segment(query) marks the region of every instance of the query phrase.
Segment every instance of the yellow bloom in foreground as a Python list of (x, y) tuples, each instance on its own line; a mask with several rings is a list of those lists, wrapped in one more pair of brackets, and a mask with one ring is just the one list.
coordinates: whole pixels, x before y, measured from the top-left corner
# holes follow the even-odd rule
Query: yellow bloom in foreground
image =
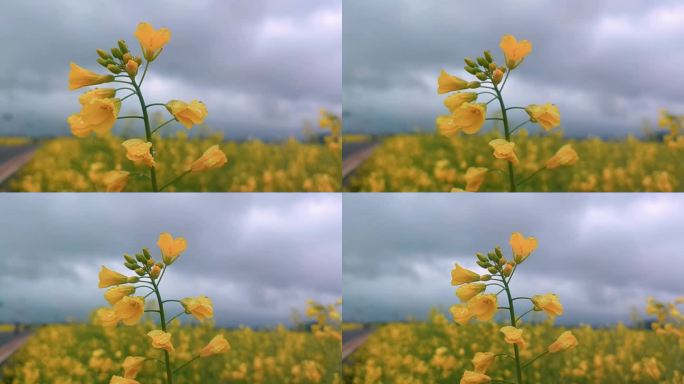
[(165, 265), (171, 265), (180, 255), (187, 247), (186, 241), (183, 237), (179, 237), (174, 239), (168, 232), (164, 232), (159, 236), (157, 244), (161, 251), (163, 260)]
[(466, 302), (478, 294), (482, 293), (486, 289), (486, 285), (482, 283), (468, 283), (470, 284), (465, 284), (461, 286), (456, 290), (456, 294), (462, 302)]
[(171, 339), (171, 334), (160, 330), (154, 330), (147, 333), (147, 334), (151, 339), (152, 347), (158, 349), (163, 349), (171, 353), (175, 352)]
[(116, 123), (120, 109), (121, 103), (119, 99), (111, 98), (102, 99), (96, 98), (92, 98), (83, 108), (80, 113), (69, 116), (67, 120), (72, 132), (75, 136), (82, 138), (87, 137), (92, 131), (101, 136), (110, 131)]
[(95, 85), (110, 82), (114, 80), (113, 75), (102, 75), (83, 68), (72, 62), (70, 63), (69, 84), (69, 89), (72, 90), (87, 86)]
[(536, 238), (532, 237), (525, 238), (520, 232), (515, 232), (510, 235), (509, 243), (513, 252), (515, 262), (519, 264), (523, 262), (537, 247), (538, 245)]
[(159, 54), (164, 45), (167, 44), (171, 37), (171, 31), (166, 28), (162, 28), (155, 30), (152, 25), (146, 22), (140, 22), (134, 34), (140, 43), (145, 59), (152, 62)]
[(124, 377), (128, 379), (134, 379), (143, 367), (146, 360), (146, 357), (136, 356), (127, 356), (123, 363)]
[(119, 321), (119, 319), (114, 310), (109, 308), (100, 308), (96, 313), (98, 319), (103, 327), (109, 328), (113, 327), (117, 325)]
[(464, 178), (465, 176), (466, 185), (465, 190), (469, 192), (475, 192), (479, 190), (484, 181), (488, 171), (488, 169), (484, 167), (469, 167), (466, 172)]
[(451, 272), (452, 281), (451, 282), (452, 286), (458, 285), (466, 283), (475, 282), (480, 280), (480, 276), (476, 273), (462, 267), (458, 264), (455, 264), (454, 268)]
[(552, 169), (556, 168), (560, 166), (566, 166), (573, 165), (579, 160), (579, 156), (572, 147), (571, 144), (566, 144), (559, 149), (556, 154), (549, 159), (546, 163), (546, 169)]
[(139, 66), (137, 62), (136, 61), (131, 59), (127, 61), (125, 68), (126, 68), (126, 72), (131, 76), (135, 77), (137, 75)]
[(503, 326), (500, 330), (504, 335), (504, 339), (506, 343), (518, 345), (521, 349), (525, 347), (525, 342), (522, 336), (523, 330), (521, 329), (510, 326)]
[(460, 324), (464, 325), (470, 321), (473, 316), (470, 312), (465, 304), (458, 304), (450, 307), (450, 311), (455, 321)]
[(113, 287), (106, 291), (104, 295), (105, 299), (109, 302), (110, 305), (114, 305), (124, 297), (131, 295), (136, 291), (136, 287), (129, 285), (123, 285), (121, 286)]
[(514, 36), (510, 35), (506, 35), (501, 38), (500, 45), (505, 57), (506, 64), (509, 69), (515, 69), (522, 61), (532, 50), (532, 44), (527, 40), (522, 40), (518, 42)]
[(115, 97), (116, 90), (112, 88), (97, 88), (82, 94), (79, 98), (79, 103), (84, 106), (88, 104), (92, 101), (98, 99), (110, 99)]
[(137, 297), (125, 296), (114, 305), (114, 310), (118, 318), (126, 325), (131, 326), (137, 324), (144, 314), (144, 297)]
[(532, 104), (527, 106), (525, 110), (529, 116), (531, 122), (539, 124), (544, 130), (548, 131), (560, 125), (560, 114), (558, 108), (554, 104), (546, 103), (548, 104), (540, 105)]
[(473, 103), (465, 102), (456, 109), (453, 113), (453, 124), (460, 130), (467, 134), (474, 134), (478, 132), (484, 124), (486, 117), (486, 104), (480, 103)]
[(201, 157), (191, 164), (190, 170), (193, 172), (199, 172), (203, 171), (222, 167), (227, 161), (226, 155), (220, 150), (218, 145), (213, 145), (203, 153)]
[(456, 134), (461, 128), (456, 124), (456, 120), (454, 119), (453, 115), (441, 115), (436, 118), (435, 123), (439, 133), (445, 136), (451, 136)]
[(491, 378), (485, 374), (467, 370), (465, 370), (459, 384), (486, 384), (491, 382)]
[(498, 305), (497, 296), (492, 294), (479, 294), (474, 297), (468, 301), (467, 305), (469, 312), (475, 316), (481, 321), (488, 321), (492, 319), (496, 313)]
[(110, 171), (104, 176), (103, 181), (106, 187), (107, 192), (120, 192), (126, 187), (130, 173), (126, 171), (114, 170), (115, 171)]
[(574, 335), (573, 335), (571, 331), (564, 331), (557, 339), (557, 340), (548, 347), (548, 352), (555, 353), (571, 349), (577, 346), (578, 342)]
[(122, 376), (113, 376), (110, 381), (110, 384), (140, 384), (139, 382), (133, 379), (121, 377)]
[(207, 116), (208, 112), (205, 104), (197, 100), (193, 100), (189, 103), (186, 103), (180, 100), (171, 100), (166, 105), (166, 107), (171, 114), (187, 129), (191, 129), (194, 125), (201, 124)]
[(152, 146), (152, 143), (144, 141), (140, 139), (134, 138), (135, 139), (130, 139), (123, 142), (122, 146), (126, 149), (127, 153), (126, 155), (128, 159), (132, 161), (137, 165), (144, 165), (148, 167), (155, 167), (155, 162), (152, 154), (150, 150)]
[(657, 360), (653, 357), (649, 358), (644, 361), (644, 369), (646, 373), (651, 379), (655, 380), (659, 380), (661, 375), (660, 369), (659, 369)]
[(219, 334), (212, 339), (199, 353), (200, 357), (204, 358), (212, 355), (221, 354), (227, 353), (230, 349), (230, 345), (223, 335)]
[(495, 139), (491, 141), (488, 144), (494, 148), (494, 152), (493, 154), (495, 158), (500, 159), (506, 160), (510, 161), (514, 165), (518, 163), (518, 159), (516, 154), (514, 150), (515, 146), (515, 143), (507, 141), (503, 139)]
[(452, 113), (459, 107), (464, 103), (469, 102), (475, 101), (477, 98), (477, 93), (473, 92), (464, 92), (462, 93), (456, 93), (449, 96), (444, 100), (444, 104)]
[(534, 309), (538, 311), (543, 311), (551, 317), (559, 316), (563, 314), (563, 307), (559, 300), (557, 295), (551, 293), (543, 295), (536, 295), (532, 297), (532, 302), (534, 305)]
[(472, 360), (474, 367), (475, 372), (480, 373), (485, 373), (493, 363), (495, 358), (495, 354), (491, 352), (477, 352)]
[(213, 317), (213, 308), (211, 300), (205, 296), (199, 296), (194, 298), (192, 297), (185, 298), (181, 300), (181, 303), (184, 308), (187, 314), (191, 314), (200, 321), (202, 321)]
[(438, 94), (441, 94), (449, 92), (462, 90), (468, 88), (468, 82), (455, 76), (449, 74), (445, 71), (441, 69), (440, 75), (438, 79)]
[(99, 278), (99, 283), (98, 288), (105, 288), (116, 285), (119, 285), (127, 282), (127, 277), (117, 272), (111, 270), (104, 266), (102, 266), (98, 276)]

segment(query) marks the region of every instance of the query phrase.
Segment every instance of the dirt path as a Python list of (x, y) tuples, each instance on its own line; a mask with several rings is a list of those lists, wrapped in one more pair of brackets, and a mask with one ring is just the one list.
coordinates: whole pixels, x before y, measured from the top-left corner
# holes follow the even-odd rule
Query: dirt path
[(368, 143), (364, 143), (360, 145), (345, 145), (349, 148), (346, 154), (343, 151), (343, 162), (342, 169), (343, 183), (346, 183), (348, 176), (366, 160), (371, 156), (374, 150), (379, 144), (379, 142), (372, 142)]
[(344, 360), (356, 350), (364, 344), (373, 331), (371, 330), (365, 330), (343, 335), (342, 358)]
[(4, 339), (0, 339), (0, 365), (4, 363), (8, 358), (26, 343), (30, 336), (30, 331), (22, 334), (17, 335), (9, 334), (0, 334), (0, 335)]
[(32, 145), (31, 146), (9, 147), (0, 147), (0, 184), (4, 183), (11, 176), (30, 160), (37, 147)]

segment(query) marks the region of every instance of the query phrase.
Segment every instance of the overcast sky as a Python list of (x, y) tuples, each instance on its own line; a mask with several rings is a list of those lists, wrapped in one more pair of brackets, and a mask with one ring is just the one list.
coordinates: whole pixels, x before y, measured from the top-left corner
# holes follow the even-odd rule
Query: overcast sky
[(450, 283), (450, 272), (455, 262), (485, 274), (475, 263), (475, 252), (490, 252), (497, 244), (510, 256), (509, 237), (514, 230), (537, 238), (540, 246), (518, 269), (512, 283), (513, 295), (522, 296), (552, 292), (559, 294), (566, 313), (557, 319), (559, 323), (574, 324), (581, 322), (599, 325), (630, 320), (630, 307), (637, 307), (642, 313), (649, 295), (665, 300), (684, 295), (681, 276), (684, 269), (684, 239), (681, 234), (684, 223), (684, 197), (674, 194), (661, 195), (657, 194), (429, 194), (403, 194), (345, 194), (343, 211), (343, 260), (345, 320), (375, 321), (400, 320), (412, 315), (424, 318), (430, 308), (440, 306), (445, 309), (459, 302)]
[(289, 322), (292, 308), (304, 312), (306, 300), (310, 298), (329, 303), (341, 297), (341, 196), (330, 194), (146, 194), (123, 195), (103, 194), (6, 194), (0, 201), (0, 303), (0, 321), (62, 321), (72, 316), (82, 320), (95, 308), (108, 305), (102, 295), (105, 290), (97, 288), (99, 266), (105, 265), (120, 272), (128, 271), (121, 265), (124, 252), (133, 254), (146, 245), (158, 257), (157, 238), (163, 230), (186, 239), (189, 247), (167, 272), (161, 287), (164, 298), (179, 298), (204, 294), (213, 299), (217, 325), (272, 325)]
[[(380, 132), (411, 131), (419, 127), (433, 132), (435, 116), (447, 112), (442, 103), (444, 96), (436, 95), (436, 81), (440, 68), (465, 77), (463, 58), (480, 56), (485, 49), (491, 50), (499, 62), (503, 61), (498, 45), (503, 34), (512, 34), (533, 43), (533, 52), (509, 79), (504, 96), (509, 106), (551, 102), (559, 106), (566, 135), (623, 136), (628, 133), (640, 133), (643, 119), (655, 121), (658, 108), (666, 107), (680, 113), (684, 112), (684, 89), (678, 75), (684, 66), (684, 52), (680, 48), (684, 34), (684, 3), (677, 0), (650, 1), (632, 0), (528, 0), (505, 2), (494, 0), (470, 1), (435, 0), (345, 0), (343, 31), (343, 93), (346, 131)], [(524, 114), (517, 116), (522, 122)]]
[[(96, 62), (95, 48), (109, 49), (124, 38), (135, 52), (140, 50), (133, 33), (139, 21), (149, 21), (155, 28), (168, 27), (173, 35), (161, 56), (151, 65), (143, 89), (147, 103), (165, 102), (171, 99), (200, 99), (206, 103), (209, 113), (208, 123), (213, 129), (223, 131), (230, 137), (285, 137), (301, 133), (304, 120), (316, 120), (319, 108), (325, 107), (337, 112), (341, 111), (341, 0), (213, 0), (93, 1), (71, 0), (48, 1), (34, 0), (4, 0), (0, 17), (0, 44), (3, 48), (0, 64), (0, 134), (42, 135), (47, 134), (70, 134), (65, 118), (79, 109), (77, 98), (81, 91), (67, 91), (67, 83), (70, 60), (90, 70), (104, 71)], [(137, 102), (132, 97), (123, 104), (122, 111), (133, 111)]]

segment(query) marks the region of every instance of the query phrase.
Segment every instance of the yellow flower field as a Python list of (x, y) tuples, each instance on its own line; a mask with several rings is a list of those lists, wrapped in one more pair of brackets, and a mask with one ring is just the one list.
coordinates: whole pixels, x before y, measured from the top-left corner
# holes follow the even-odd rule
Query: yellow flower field
[[(499, 324), (479, 322), (461, 326), (435, 311), (428, 322), (402, 323), (392, 323), (381, 326), (353, 356), (353, 361), (343, 367), (345, 382), (357, 384), (390, 383), (398, 384), (447, 383), (458, 383), (465, 370), (472, 369), (471, 359), (476, 352), (485, 350), (499, 353), (507, 351), (511, 345), (506, 344), (499, 331)], [(667, 335), (658, 336), (654, 331), (630, 329), (621, 324), (612, 328), (596, 329), (586, 325), (571, 330), (580, 342), (575, 349), (537, 361), (525, 369), (529, 382), (540, 383), (569, 384), (684, 383), (684, 339), (678, 346), (677, 339)], [(533, 342), (520, 352), (523, 359), (529, 359), (543, 352), (548, 344), (552, 343), (563, 329), (546, 324), (523, 325), (527, 339)], [(511, 360), (497, 360), (494, 364), (495, 369), (508, 377), (514, 377), (514, 366)], [(659, 379), (653, 377), (657, 372)]]
[[(176, 174), (178, 169), (186, 169), (209, 147), (217, 143), (228, 159), (227, 164), (221, 168), (188, 175), (168, 187), (165, 191), (212, 191), (216, 192), (235, 191), (243, 192), (264, 191), (312, 191), (329, 192), (341, 190), (341, 155), (339, 149), (321, 144), (302, 143), (292, 139), (284, 143), (268, 144), (257, 140), (238, 143), (229, 141), (225, 142), (218, 135), (201, 139), (187, 139), (182, 132), (174, 138), (155, 139), (155, 148), (159, 156), (155, 159), (160, 165), (158, 174), (161, 180), (171, 180)], [(10, 190), (39, 192), (56, 191), (105, 191), (103, 179), (107, 172), (113, 169), (121, 169), (131, 173), (125, 191), (150, 191), (147, 169), (135, 165), (126, 158), (126, 152), (121, 145), (124, 139), (112, 136), (102, 138), (92, 137), (82, 139), (74, 138), (59, 138), (43, 142), (32, 159), (9, 183)]]
[[(175, 357), (182, 361), (188, 359), (219, 331), (230, 341), (231, 348), (226, 354), (208, 357), (200, 363), (190, 364), (180, 372), (175, 383), (339, 383), (340, 351), (339, 342), (330, 338), (318, 338), (308, 332), (296, 332), (280, 327), (270, 331), (256, 331), (249, 328), (230, 330), (216, 330), (212, 326), (182, 327), (175, 323), (171, 328), (175, 338)], [(133, 327), (124, 327), (109, 329), (94, 325), (77, 324), (44, 326), (38, 330), (20, 350), (3, 367), (0, 383), (33, 384), (58, 384), (109, 383), (111, 376), (122, 372), (121, 363), (126, 356), (137, 355), (158, 359), (160, 351), (147, 347), (146, 333), (157, 326), (149, 322)], [(144, 366), (136, 379), (145, 384), (163, 383), (159, 368), (151, 362)]]
[[(571, 143), (581, 159), (574, 166), (542, 171), (528, 181), (521, 184), (518, 191), (550, 192), (555, 191), (660, 191), (664, 192), (684, 190), (684, 166), (684, 152), (680, 149), (669, 147), (662, 143), (636, 140), (633, 136), (617, 142), (598, 139), (576, 140), (563, 138), (559, 132), (543, 136), (530, 136), (522, 129), (519, 134), (525, 140), (519, 140), (517, 150), (519, 161), (516, 172), (521, 181), (541, 168), (548, 159), (563, 145)], [(345, 188), (349, 191), (395, 191), (399, 192), (418, 191), (448, 192), (455, 188), (463, 188), (466, 184), (466, 171), (471, 167), (483, 167), (489, 169), (479, 191), (507, 191), (507, 162), (493, 157), (490, 152), (481, 151), (496, 135), (489, 133), (481, 135), (447, 137), (436, 134), (414, 134), (398, 135), (387, 138), (376, 148), (372, 156), (354, 172)]]

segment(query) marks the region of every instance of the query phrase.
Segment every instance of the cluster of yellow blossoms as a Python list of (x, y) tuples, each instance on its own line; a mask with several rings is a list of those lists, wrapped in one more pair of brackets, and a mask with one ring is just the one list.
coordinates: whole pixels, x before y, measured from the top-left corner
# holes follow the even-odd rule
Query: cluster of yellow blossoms
[[(579, 343), (571, 331), (564, 331), (542, 354), (523, 364), (520, 357), (520, 350), (525, 348), (526, 342), (523, 336), (524, 330), (518, 326), (525, 315), (533, 311), (542, 311), (552, 318), (563, 314), (563, 307), (556, 295), (552, 293), (530, 297), (512, 297), (510, 289), (510, 283), (516, 270), (537, 247), (537, 240), (533, 237), (526, 238), (518, 231), (511, 235), (509, 242), (513, 256), (512, 260), (507, 260), (498, 246), (486, 255), (477, 253), (477, 264), (490, 273), (481, 275), (456, 264), (451, 273), (451, 285), (457, 286), (456, 295), (462, 303), (452, 306), (450, 310), (456, 322), (465, 326), (472, 318), (482, 321), (491, 321), (500, 309), (508, 311), (511, 323), (500, 328), (505, 342), (513, 346), (513, 354), (495, 354), (491, 352), (477, 352), (472, 361), (474, 370), (466, 370), (461, 378), (460, 384), (481, 384), (492, 383), (492, 378), (486, 374), (496, 357), (505, 357), (515, 360), (516, 384), (524, 384), (522, 369), (544, 355), (556, 353), (574, 348)], [(514, 304), (515, 300), (528, 300), (532, 305), (531, 309), (517, 317)], [(498, 301), (498, 295), (505, 292), (508, 306), (500, 307)], [(500, 288), (495, 294), (485, 293), (488, 287)]]
[(664, 136), (663, 140), (669, 149), (673, 150), (684, 149), (684, 136), (682, 136), (681, 132), (684, 126), (684, 115), (676, 115), (669, 113), (667, 110), (663, 109), (659, 111), (659, 115), (658, 125), (662, 128), (666, 129), (670, 132)]
[[(213, 318), (213, 306), (211, 300), (205, 296), (190, 297), (179, 300), (162, 300), (159, 286), (168, 266), (172, 265), (187, 247), (185, 239), (180, 237), (174, 238), (168, 233), (162, 233), (159, 237), (157, 244), (161, 252), (162, 261), (155, 261), (146, 247), (134, 257), (125, 253), (123, 265), (128, 269), (135, 272), (136, 276), (126, 276), (102, 266), (99, 276), (99, 288), (109, 288), (103, 295), (112, 307), (98, 309), (97, 314), (102, 327), (115, 327), (120, 323), (131, 327), (139, 323), (145, 312), (159, 313), (160, 327), (147, 333), (152, 347), (164, 351), (165, 380), (166, 384), (173, 384), (173, 374), (197, 359), (228, 352), (230, 345), (223, 335), (217, 335), (191, 359), (179, 366), (172, 367), (170, 357), (175, 351), (171, 333), (167, 332), (167, 328), (172, 321), (184, 314), (188, 314), (201, 321)], [(109, 384), (140, 384), (135, 379), (146, 361), (151, 360), (141, 356), (128, 356), (123, 363), (124, 376), (113, 376)], [(167, 320), (164, 303), (177, 302), (182, 306), (181, 312)], [(146, 298), (152, 295), (156, 297), (156, 309), (146, 309)], [(147, 289), (151, 291), (144, 296), (133, 296), (138, 289)]]
[(338, 308), (340, 308), (342, 304), (342, 300), (340, 299), (333, 304), (324, 305), (313, 300), (307, 300), (306, 316), (316, 321), (312, 326), (311, 330), (315, 337), (322, 339), (330, 339), (342, 341), (342, 319)]
[(342, 124), (341, 118), (329, 111), (325, 109), (320, 109), (319, 114), (319, 127), (326, 129), (330, 131), (330, 136), (325, 136), (325, 142), (329, 148), (336, 150), (340, 150), (342, 147), (342, 138), (341, 134)]
[[(663, 349), (671, 347), (666, 356), (678, 356), (681, 350), (684, 350), (684, 312), (683, 314), (677, 306), (684, 306), (684, 297), (677, 298), (672, 302), (661, 302), (649, 296), (647, 303), (646, 310), (647, 315), (656, 316), (656, 321), (651, 323), (651, 327), (659, 338), (666, 339), (660, 344)], [(667, 369), (654, 357), (646, 357), (634, 363), (632, 367), (632, 372), (636, 378), (646, 375), (645, 376), (657, 381), (664, 378), (669, 379), (674, 383), (679, 379), (684, 380), (684, 378), (675, 376), (681, 373)]]
[[(474, 134), (480, 131), (487, 119), (503, 122), (504, 137), (491, 140), (489, 144), (493, 149), (494, 158), (508, 161), (509, 190), (515, 192), (517, 187), (543, 170), (572, 165), (580, 159), (570, 144), (562, 146), (553, 157), (547, 160), (544, 166), (522, 180), (516, 181), (514, 168), (519, 162), (512, 136), (515, 132), (529, 122), (539, 124), (546, 132), (560, 125), (560, 112), (554, 104), (531, 104), (526, 107), (506, 107), (502, 95), (504, 87), (511, 72), (518, 67), (532, 50), (532, 44), (526, 40), (518, 41), (514, 36), (506, 35), (501, 39), (500, 46), (505, 58), (505, 66), (498, 65), (489, 51), (485, 51), (482, 57), (478, 57), (475, 61), (465, 57), (465, 71), (475, 76), (479, 81), (467, 81), (442, 70), (438, 80), (437, 93), (442, 94), (455, 91), (443, 101), (450, 114), (436, 117), (436, 124), (440, 133), (449, 136), (453, 136), (460, 132), (467, 134)], [(471, 167), (465, 173), (466, 182), (465, 191), (476, 192), (482, 184), (489, 170), (483, 167)], [(525, 110), (529, 119), (511, 128), (508, 112), (517, 109)], [(501, 117), (487, 117), (488, 104), (498, 100)], [(477, 100), (480, 95), (489, 95), (493, 97), (486, 102), (478, 103)], [(458, 91), (482, 89), (482, 92), (458, 92)], [(459, 188), (454, 188), (454, 191), (464, 191)]]
[[(203, 122), (207, 115), (207, 108), (202, 102), (195, 100), (188, 102), (173, 99), (164, 104), (158, 103), (146, 104), (141, 91), (141, 87), (146, 76), (149, 64), (157, 58), (171, 38), (171, 31), (166, 28), (156, 30), (148, 23), (139, 23), (135, 33), (143, 52), (142, 56), (133, 56), (124, 40), (119, 40), (117, 45), (108, 52), (101, 49), (97, 50), (99, 64), (108, 70), (112, 74), (99, 74), (81, 67), (74, 63), (70, 63), (69, 90), (106, 83), (119, 83), (123, 85), (118, 88), (96, 88), (81, 95), (79, 101), (82, 107), (81, 111), (68, 117), (67, 121), (73, 134), (80, 138), (88, 137), (93, 132), (99, 136), (109, 134), (118, 119), (142, 119), (145, 127), (145, 137), (126, 140), (122, 144), (126, 151), (127, 158), (137, 166), (149, 168), (149, 175), (133, 174), (136, 176), (149, 178), (152, 192), (161, 191), (189, 173), (222, 167), (228, 160), (217, 144), (207, 149), (202, 156), (181, 173), (164, 185), (158, 185), (157, 180), (153, 135), (169, 123), (178, 122), (188, 129)], [(121, 192), (125, 187), (132, 172), (120, 170), (111, 170), (102, 180), (108, 192)], [(143, 115), (119, 116), (122, 101), (133, 96), (137, 96)], [(148, 109), (155, 106), (165, 107), (172, 117), (152, 129)], [(145, 63), (140, 79), (138, 79), (139, 66)], [(121, 91), (128, 94), (118, 99), (116, 94)]]

